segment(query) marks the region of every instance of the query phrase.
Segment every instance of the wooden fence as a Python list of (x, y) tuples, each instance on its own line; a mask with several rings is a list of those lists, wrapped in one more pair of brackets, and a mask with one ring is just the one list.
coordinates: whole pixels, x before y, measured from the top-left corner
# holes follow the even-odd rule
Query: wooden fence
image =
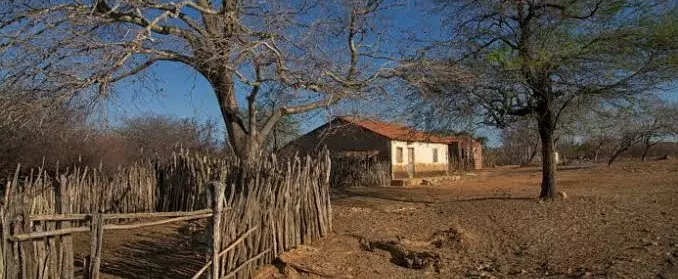
[[(194, 278), (198, 278), (203, 274), (210, 274), (212, 278), (249, 278), (260, 264), (269, 263), (279, 254), (296, 246), (325, 236), (331, 229), (331, 212), (329, 194), (330, 161), (327, 151), (322, 156), (290, 159), (279, 163), (274, 156), (263, 159), (255, 168), (244, 168), (235, 162), (201, 157), (190, 157), (186, 152), (175, 155), (169, 163), (137, 164), (120, 170), (111, 176), (102, 175), (100, 170), (85, 168), (73, 168), (51, 176), (42, 170), (37, 170), (22, 178), (17, 174), (8, 180), (0, 209), (3, 245), (0, 250), (0, 278), (72, 278), (74, 267), (72, 233), (89, 232), (92, 240), (91, 253), (84, 271), (88, 278), (98, 278), (101, 255), (101, 244), (105, 238), (104, 230), (127, 229), (201, 218), (211, 218), (206, 233), (211, 242), (210, 249), (206, 252), (210, 259)], [(119, 221), (125, 219), (162, 218), (166, 219), (131, 224)], [(174, 212), (152, 212), (156, 210), (179, 209)]]
[(332, 187), (342, 188), (345, 187), (368, 186), (386, 186), (390, 185), (391, 179), (391, 170), (390, 162), (377, 160), (377, 158), (361, 157), (336, 157), (332, 159), (332, 166), (330, 183)]

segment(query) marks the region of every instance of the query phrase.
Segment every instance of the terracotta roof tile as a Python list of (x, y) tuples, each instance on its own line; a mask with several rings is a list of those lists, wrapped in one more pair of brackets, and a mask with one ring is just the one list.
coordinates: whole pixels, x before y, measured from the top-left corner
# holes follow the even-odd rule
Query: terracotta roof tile
[(356, 117), (338, 117), (338, 119), (348, 122), (393, 140), (439, 143), (445, 143), (447, 144), (464, 140), (463, 138), (451, 136), (436, 135), (436, 134), (417, 131), (405, 125), (371, 120), (355, 118)]

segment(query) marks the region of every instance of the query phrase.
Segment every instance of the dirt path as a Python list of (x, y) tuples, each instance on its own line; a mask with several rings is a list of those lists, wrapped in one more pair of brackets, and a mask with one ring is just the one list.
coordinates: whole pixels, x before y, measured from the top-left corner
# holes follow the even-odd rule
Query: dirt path
[[(104, 250), (101, 269), (104, 278), (137, 278), (144, 279), (165, 278), (169, 279), (180, 278), (191, 278), (204, 263), (204, 245), (195, 241), (187, 234), (179, 233), (180, 229), (189, 223), (183, 222), (168, 225), (121, 231), (107, 231), (104, 235)], [(75, 235), (76, 259), (84, 259), (89, 253), (89, 234), (84, 234)], [(82, 273), (77, 270), (76, 275)], [(80, 268), (83, 262), (79, 262)]]

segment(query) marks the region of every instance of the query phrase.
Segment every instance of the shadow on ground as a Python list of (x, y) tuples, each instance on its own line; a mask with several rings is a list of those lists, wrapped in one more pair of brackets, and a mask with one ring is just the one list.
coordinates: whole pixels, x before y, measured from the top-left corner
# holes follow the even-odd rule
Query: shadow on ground
[(419, 194), (416, 188), (377, 187), (373, 188), (363, 187), (359, 187), (353, 188), (334, 189), (332, 192), (332, 200), (340, 200), (354, 198), (371, 198), (392, 201), (422, 203), (435, 203), (455, 201), (470, 201), (493, 200), (535, 200), (534, 197), (493, 196), (484, 195), (480, 196), (456, 196), (442, 196)]

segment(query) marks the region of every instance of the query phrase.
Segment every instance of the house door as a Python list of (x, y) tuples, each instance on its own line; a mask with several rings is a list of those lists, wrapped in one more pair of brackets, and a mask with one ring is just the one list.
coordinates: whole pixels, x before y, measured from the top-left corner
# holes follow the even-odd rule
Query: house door
[(413, 178), (415, 173), (415, 154), (414, 149), (413, 147), (409, 147), (408, 150), (408, 162), (407, 169), (409, 178)]

